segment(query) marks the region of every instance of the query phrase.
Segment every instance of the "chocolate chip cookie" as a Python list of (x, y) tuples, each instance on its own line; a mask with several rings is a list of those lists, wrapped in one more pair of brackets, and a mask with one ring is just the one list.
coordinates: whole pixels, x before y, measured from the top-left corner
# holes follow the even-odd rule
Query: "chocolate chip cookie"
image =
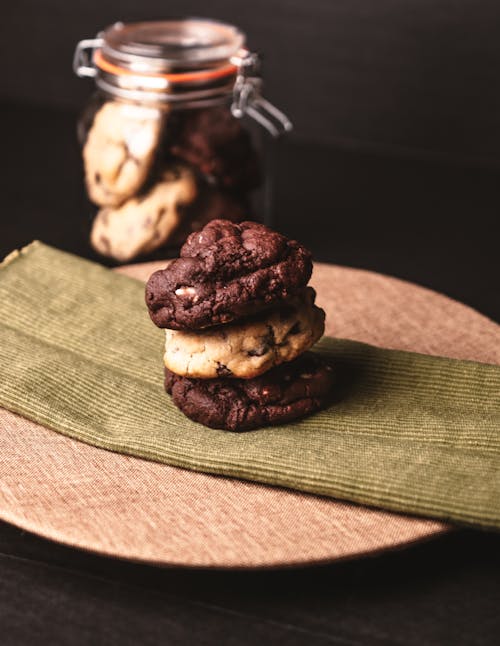
[(307, 353), (291, 362), (280, 366), (257, 378), (246, 380), (223, 378), (211, 380), (191, 379), (179, 376), (165, 368), (165, 390), (172, 395), (174, 403), (186, 416), (209, 427), (234, 431), (246, 431), (262, 426), (286, 423), (315, 411), (327, 404), (334, 379), (332, 368), (314, 353)]
[(91, 234), (91, 243), (98, 252), (122, 262), (129, 260), (140, 254), (151, 252), (168, 241), (178, 227), (182, 217), (182, 208), (196, 199), (197, 189), (196, 181), (192, 172), (186, 167), (176, 166), (164, 171), (159, 180), (148, 192), (139, 197), (129, 199), (121, 207), (115, 208), (107, 207), (100, 210), (94, 221)]
[(146, 301), (152, 321), (159, 327), (180, 330), (199, 329), (227, 323), (248, 315), (252, 315), (293, 295), (307, 284), (312, 272), (312, 261), (310, 252), (297, 242), (289, 239), (259, 223), (252, 222), (232, 223), (225, 220), (213, 220), (199, 232), (191, 234), (181, 249), (180, 258), (171, 263), (166, 269), (153, 273), (146, 286)]
[(86, 184), (89, 197), (95, 203), (102, 206), (118, 206), (137, 192), (144, 184), (152, 166), (163, 125), (164, 116), (160, 110), (142, 106), (109, 101), (97, 112), (87, 138), (83, 152)]
[(325, 312), (314, 305), (315, 293), (313, 288), (307, 287), (285, 303), (258, 316), (239, 322), (198, 331), (183, 331), (167, 329), (165, 346), (164, 363), (167, 368), (179, 375), (187, 377), (209, 379), (225, 376), (247, 379), (257, 377), (275, 366), (292, 360), (311, 347), (323, 335)]

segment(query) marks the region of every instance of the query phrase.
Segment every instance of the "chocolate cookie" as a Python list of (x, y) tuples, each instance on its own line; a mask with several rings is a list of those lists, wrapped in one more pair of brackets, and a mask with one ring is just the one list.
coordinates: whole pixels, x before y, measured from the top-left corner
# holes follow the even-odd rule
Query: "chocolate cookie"
[(306, 353), (292, 362), (278, 367), (257, 378), (246, 380), (222, 378), (211, 380), (191, 379), (179, 376), (165, 368), (165, 389), (173, 398), (174, 403), (187, 417), (206, 426), (233, 431), (246, 431), (262, 426), (286, 423), (317, 410), (327, 403), (334, 379), (332, 368), (315, 353)]
[(261, 224), (253, 222), (232, 223), (225, 220), (213, 220), (199, 232), (191, 234), (181, 249), (180, 257), (163, 270), (153, 273), (146, 286), (146, 301), (152, 321), (159, 327), (175, 329), (198, 329), (226, 323), (250, 314), (254, 314), (291, 296), (306, 285), (312, 272), (311, 253), (297, 242), (289, 239)]
[(238, 119), (234, 117), (226, 107), (213, 107), (186, 111), (182, 122), (179, 126), (179, 133), (172, 142), (170, 149), (171, 154), (193, 165), (204, 175), (223, 188), (236, 188), (249, 191), (259, 185), (261, 177), (257, 155), (252, 145), (250, 135), (245, 130)]
[(153, 164), (156, 149), (159, 143), (164, 117), (160, 110), (135, 105), (109, 101), (96, 114), (83, 150), (86, 184), (89, 197), (95, 203), (102, 206), (118, 206), (137, 192), (143, 185)]
[(257, 377), (273, 367), (294, 359), (313, 345), (323, 335), (325, 312), (314, 305), (315, 295), (313, 288), (307, 287), (277, 308), (268, 310), (257, 317), (251, 317), (239, 322), (198, 331), (166, 330), (166, 337), (164, 363), (166, 367), (181, 376), (206, 379), (228, 376), (246, 379)]
[(195, 202), (185, 208), (182, 221), (180, 226), (176, 231), (172, 240), (173, 245), (181, 246), (186, 240), (191, 233), (199, 231), (211, 221), (217, 219), (226, 219), (232, 222), (241, 222), (252, 217), (250, 208), (246, 200), (240, 196), (235, 195), (210, 186), (202, 186), (199, 194)]
[(197, 192), (196, 180), (191, 170), (186, 167), (173, 167), (163, 172), (158, 182), (146, 193), (138, 197), (127, 200), (121, 207), (115, 208), (107, 207), (100, 210), (94, 221), (91, 234), (91, 243), (99, 253), (116, 259), (122, 262), (127, 261), (141, 254), (150, 252), (167, 242), (179, 225), (182, 215), (182, 207), (195, 199)]

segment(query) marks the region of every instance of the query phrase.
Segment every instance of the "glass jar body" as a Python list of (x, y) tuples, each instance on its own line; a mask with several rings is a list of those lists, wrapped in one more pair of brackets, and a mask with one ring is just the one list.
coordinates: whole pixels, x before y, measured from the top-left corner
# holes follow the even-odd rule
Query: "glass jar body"
[(175, 256), (188, 235), (201, 228), (212, 219), (223, 218), (235, 221), (250, 219), (269, 222), (271, 211), (271, 169), (270, 158), (273, 142), (256, 122), (247, 115), (236, 119), (231, 109), (233, 95), (210, 102), (167, 102), (157, 103), (125, 100), (98, 90), (90, 99), (79, 120), (78, 132), (81, 145), (87, 195), (93, 204), (89, 220), (91, 245), (100, 254), (120, 263), (141, 259)]

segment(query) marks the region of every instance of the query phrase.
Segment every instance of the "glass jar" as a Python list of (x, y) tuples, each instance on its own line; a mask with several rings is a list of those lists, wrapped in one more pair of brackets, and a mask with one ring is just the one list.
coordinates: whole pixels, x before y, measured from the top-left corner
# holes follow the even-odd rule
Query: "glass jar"
[(161, 255), (174, 255), (189, 233), (202, 228), (209, 220), (220, 217), (235, 221), (254, 219), (269, 222), (271, 207), (271, 141), (293, 127), (286, 116), (262, 97), (258, 56), (245, 48), (245, 36), (234, 26), (209, 20), (188, 19), (111, 25), (94, 39), (80, 41), (75, 51), (74, 70), (78, 76), (94, 78), (97, 89), (80, 117), (78, 132), (82, 148), (87, 194), (96, 207), (91, 227), (90, 241), (96, 252), (123, 263), (161, 250)]

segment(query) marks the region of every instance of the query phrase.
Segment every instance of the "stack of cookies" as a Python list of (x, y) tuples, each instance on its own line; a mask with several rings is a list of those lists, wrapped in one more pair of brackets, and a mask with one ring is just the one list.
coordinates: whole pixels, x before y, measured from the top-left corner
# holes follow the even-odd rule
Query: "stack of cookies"
[(89, 197), (100, 208), (93, 222), (90, 241), (97, 252), (123, 262), (153, 251), (164, 245), (175, 246), (184, 241), (189, 233), (198, 230), (216, 216), (238, 221), (248, 217), (247, 193), (258, 185), (261, 179), (258, 160), (248, 135), (229, 111), (218, 107), (170, 112), (156, 108), (108, 100), (95, 113), (83, 147), (86, 186)]
[(165, 362), (165, 386), (177, 406), (190, 418), (211, 427), (239, 431), (290, 421), (320, 408), (326, 400), (332, 384), (332, 370), (314, 353), (305, 352), (323, 335), (325, 312), (314, 304), (316, 292), (307, 285), (312, 271), (311, 254), (301, 245), (255, 222), (234, 223), (226, 220), (213, 220), (199, 232), (191, 234), (181, 250), (180, 257), (163, 270), (155, 272), (149, 279), (146, 290), (146, 301), (153, 323), (166, 330)]

